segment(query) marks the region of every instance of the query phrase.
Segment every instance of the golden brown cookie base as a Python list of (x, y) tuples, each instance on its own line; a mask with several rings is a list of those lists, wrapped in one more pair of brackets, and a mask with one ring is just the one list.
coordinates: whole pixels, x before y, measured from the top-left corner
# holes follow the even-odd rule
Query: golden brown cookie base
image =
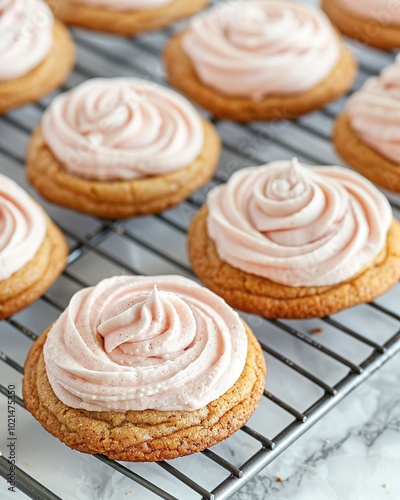
[(12, 80), (0, 81), (0, 114), (5, 113), (9, 109), (38, 100), (64, 83), (67, 79), (75, 61), (75, 48), (71, 37), (68, 31), (59, 21), (55, 21), (53, 45), (46, 59), (38, 66), (25, 75)]
[(180, 203), (197, 189), (205, 184), (212, 176), (218, 164), (220, 151), (220, 140), (213, 126), (208, 122), (204, 121), (205, 135), (205, 142), (203, 150), (199, 157), (187, 167), (165, 175), (127, 181), (120, 181), (104, 182), (87, 180), (69, 174), (59, 163), (45, 143), (40, 127), (33, 135), (28, 146), (27, 155), (27, 172), (29, 180), (42, 196), (52, 202), (86, 213), (102, 217), (121, 218), (160, 212)]
[(68, 251), (67, 243), (64, 236), (51, 220), (48, 218), (48, 228), (46, 237), (35, 256), (29, 263), (6, 280), (0, 281), (0, 319), (4, 319), (14, 314), (37, 300), (54, 282), (65, 268)]
[(117, 11), (103, 8), (84, 5), (77, 2), (61, 2), (58, 0), (46, 0), (56, 16), (65, 23), (90, 29), (125, 35), (133, 35), (162, 28), (168, 26), (178, 20), (191, 16), (209, 4), (209, 0), (173, 0), (169, 3), (154, 9), (131, 11)]
[(241, 122), (245, 122), (253, 120), (274, 120), (291, 119), (320, 108), (345, 93), (351, 86), (356, 76), (357, 64), (350, 52), (342, 45), (340, 61), (328, 78), (317, 86), (306, 92), (290, 96), (271, 96), (257, 101), (249, 99), (224, 96), (200, 81), (190, 60), (182, 48), (182, 38), (185, 32), (175, 35), (168, 43), (165, 52), (165, 59), (168, 76), (170, 83), (206, 109), (212, 112), (215, 117), (230, 119)]
[(247, 359), (245, 367), (240, 378), (228, 392), (202, 409), (191, 412), (179, 411), (174, 412), (150, 410), (142, 411), (107, 412), (91, 412), (84, 410), (71, 408), (62, 403), (53, 392), (47, 377), (42, 349), (47, 335), (47, 331), (35, 342), (27, 358), (23, 383), (24, 400), (27, 408), (46, 430), (70, 447), (85, 453), (94, 454), (102, 454), (116, 460), (145, 462), (167, 460), (201, 451), (227, 438), (243, 426), (255, 410), (264, 388), (265, 370), (265, 362), (261, 348), (251, 331), (246, 327), (249, 342)]
[[(342, 33), (354, 39), (359, 42), (379, 48), (388, 50), (400, 47), (400, 26), (396, 26), (380, 23), (377, 21), (359, 18), (341, 7), (336, 0), (322, 0), (322, 8), (331, 20)], [(357, 2), (362, 0), (353, 0)], [(386, 13), (390, 15), (389, 11)]]
[(250, 313), (258, 314), (267, 318), (301, 318), (323, 317), (360, 303), (371, 301), (386, 291), (400, 279), (400, 223), (394, 220), (388, 234), (386, 251), (376, 264), (367, 268), (353, 279), (332, 287), (289, 287), (275, 283), (267, 279), (246, 273), (231, 266), (220, 259), (212, 240), (208, 237), (206, 223), (208, 209), (205, 205), (194, 218), (189, 231), (189, 256), (195, 272), (206, 286), (226, 300), (231, 306)]
[(351, 127), (349, 116), (344, 113), (337, 118), (334, 128), (333, 135), (334, 144), (338, 152), (345, 161), (368, 179), (386, 189), (400, 193), (400, 164), (396, 164), (382, 156), (376, 151), (362, 141), (356, 134)]

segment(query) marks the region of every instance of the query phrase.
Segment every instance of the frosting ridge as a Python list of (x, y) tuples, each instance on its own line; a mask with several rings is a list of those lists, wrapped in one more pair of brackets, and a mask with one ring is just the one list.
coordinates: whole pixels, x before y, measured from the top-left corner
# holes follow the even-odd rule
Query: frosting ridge
[(400, 57), (398, 56), (394, 64), (384, 69), (378, 77), (369, 78), (360, 90), (349, 99), (346, 106), (346, 112), (350, 119), (350, 123), (352, 128), (362, 141), (396, 164), (400, 164)]
[(54, 18), (48, 6), (41, 0), (0, 0), (0, 81), (14, 79), (26, 74), (37, 66), (46, 58), (53, 42), (53, 30)]
[(159, 410), (193, 410), (202, 408), (228, 391), (236, 382), (242, 373), (247, 355), (247, 338), (244, 326), (239, 317), (224, 301), (208, 290), (185, 278), (176, 276), (148, 277), (123, 276), (104, 280), (95, 287), (84, 289), (74, 295), (68, 307), (51, 328), (43, 350), (48, 378), (57, 397), (68, 406), (94, 411)]
[(204, 145), (204, 129), (202, 121), (195, 109), (187, 100), (175, 92), (148, 81), (132, 78), (115, 78), (113, 79), (93, 79), (58, 97), (54, 100), (44, 115), (42, 128), (46, 143), (58, 160), (69, 173), (84, 178), (104, 181), (133, 179), (161, 175), (186, 167), (198, 157)]
[(5, 280), (32, 260), (39, 249), (45, 238), (47, 229), (47, 221), (41, 209), (31, 198), (28, 194), (13, 181), (7, 177), (0, 174), (0, 280)]
[(230, 96), (251, 98), (257, 100), (272, 95), (288, 95), (304, 92), (314, 87), (326, 78), (333, 70), (339, 59), (341, 49), (338, 37), (326, 16), (320, 11), (285, 0), (240, 0), (217, 6), (193, 18), (182, 40), (183, 47), (201, 80), (221, 93)]
[(208, 209), (207, 228), (209, 237), (213, 240), (220, 258), (237, 269), (266, 278), (276, 283), (292, 287), (331, 286), (350, 279), (372, 262), (384, 247), (393, 215), (388, 201), (371, 183), (359, 175), (341, 167), (320, 167), (306, 168), (295, 160), (275, 162), (264, 166), (242, 169), (234, 174), (227, 184), (213, 189), (209, 194), (207, 202)]

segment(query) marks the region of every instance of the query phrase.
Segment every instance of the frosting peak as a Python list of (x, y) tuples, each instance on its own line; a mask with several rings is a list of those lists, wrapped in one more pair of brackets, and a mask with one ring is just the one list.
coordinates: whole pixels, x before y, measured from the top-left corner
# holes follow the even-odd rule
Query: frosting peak
[(33, 259), (43, 242), (47, 231), (47, 223), (45, 215), (40, 208), (31, 198), (28, 194), (13, 181), (7, 177), (0, 174), (0, 281), (8, 278), (23, 267)]
[(82, 290), (73, 296), (68, 307), (51, 328), (43, 350), (49, 382), (58, 398), (68, 406), (93, 411), (117, 411), (150, 409), (163, 410), (193, 410), (202, 408), (228, 391), (236, 382), (243, 371), (247, 355), (247, 338), (243, 324), (238, 315), (221, 299), (208, 290), (185, 278), (176, 276), (148, 277), (125, 276), (104, 280), (94, 287)]
[(139, 361), (146, 362), (147, 358), (173, 359), (175, 353), (180, 352), (190, 346), (195, 337), (196, 325), (194, 316), (189, 306), (175, 294), (159, 291), (156, 284), (151, 292), (140, 295), (133, 298), (127, 296), (127, 301), (120, 301), (103, 311), (97, 330), (104, 339), (105, 352), (117, 363), (130, 365)]
[(201, 80), (221, 93), (230, 96), (251, 98), (256, 100), (271, 95), (285, 95), (305, 92), (323, 81), (333, 70), (339, 60), (340, 52), (339, 39), (325, 15), (320, 11), (285, 0), (241, 0), (219, 5), (208, 11), (193, 18), (189, 28), (183, 38), (183, 47)]
[(394, 64), (384, 69), (379, 77), (369, 78), (361, 89), (350, 98), (346, 107), (346, 112), (350, 119), (350, 123), (352, 128), (362, 141), (396, 164), (400, 164), (400, 57), (398, 56)]
[(93, 79), (56, 98), (45, 113), (43, 121), (43, 133), (47, 145), (66, 170), (73, 175), (93, 180), (125, 180), (160, 175), (186, 167), (198, 157), (204, 144), (204, 132), (202, 120), (192, 105), (184, 98), (175, 92), (148, 81), (131, 78), (117, 78), (113, 79)]
[(321, 167), (307, 168), (294, 160), (277, 162), (260, 167), (243, 169), (234, 174), (226, 185), (215, 188), (210, 192), (207, 203), (209, 211), (207, 222), (208, 234), (215, 244), (220, 258), (231, 265), (246, 272), (269, 279), (273, 282), (293, 287), (330, 286), (350, 279), (372, 262), (384, 247), (388, 230), (392, 221), (392, 211), (386, 198), (368, 181), (349, 170), (338, 167)]
[(46, 57), (51, 47), (53, 40), (53, 29), (54, 19), (49, 7), (41, 0), (0, 0), (0, 81), (14, 79), (26, 74), (40, 64)]

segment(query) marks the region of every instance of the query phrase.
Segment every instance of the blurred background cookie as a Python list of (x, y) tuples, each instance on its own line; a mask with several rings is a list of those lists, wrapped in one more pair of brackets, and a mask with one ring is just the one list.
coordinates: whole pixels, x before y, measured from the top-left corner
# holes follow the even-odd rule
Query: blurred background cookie
[(68, 249), (66, 241), (63, 235), (38, 204), (21, 188), (13, 181), (0, 173), (0, 219), (1, 223), (0, 246), (0, 320), (8, 317), (29, 305), (40, 297), (53, 283), (65, 268)]
[(65, 23), (90, 29), (125, 35), (133, 35), (166, 27), (178, 20), (192, 15), (207, 5), (210, 0), (94, 0), (81, 0), (62, 2), (55, 0), (46, 0), (56, 16)]
[(59, 21), (55, 21), (49, 7), (41, 0), (14, 0), (0, 5), (0, 114), (14, 107), (37, 100), (57, 88), (66, 81), (74, 63), (75, 55), (74, 44), (67, 30)]
[(325, 12), (342, 33), (353, 38), (359, 42), (376, 47), (389, 50), (400, 47), (400, 11), (398, 1), (376, 0), (322, 0), (322, 7)]
[(354, 94), (348, 101), (344, 111), (336, 120), (333, 135), (333, 140), (337, 150), (346, 162), (372, 181), (389, 190), (400, 193), (400, 61), (398, 57), (394, 64), (384, 69), (379, 76), (369, 78), (360, 90)]
[(219, 118), (227, 118), (238, 121), (290, 119), (322, 107), (347, 91), (355, 78), (357, 64), (324, 14), (319, 10), (292, 2), (282, 1), (242, 0), (219, 5), (193, 18), (187, 30), (174, 36), (167, 45), (165, 55), (168, 78), (173, 85)]

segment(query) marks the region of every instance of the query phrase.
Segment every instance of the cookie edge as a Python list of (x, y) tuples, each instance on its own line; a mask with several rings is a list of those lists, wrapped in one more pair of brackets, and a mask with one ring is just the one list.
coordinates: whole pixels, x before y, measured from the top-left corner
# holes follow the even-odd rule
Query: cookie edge
[(333, 130), (333, 143), (339, 155), (352, 167), (371, 181), (390, 191), (400, 193), (400, 163), (396, 164), (382, 156), (381, 154), (363, 142), (352, 129), (349, 115), (346, 112), (339, 115), (335, 122)]
[[(40, 64), (25, 75), (14, 79), (0, 82), (0, 115), (12, 109), (38, 100), (61, 86), (67, 79), (73, 68), (75, 61), (75, 45), (69, 32), (60, 21), (54, 20), (54, 35), (53, 44), (48, 55)], [(24, 90), (20, 92), (15, 92), (15, 86), (20, 87)], [(62, 52), (63, 57), (59, 57)]]
[[(385, 50), (395, 49), (400, 47), (400, 26), (381, 26), (377, 21), (360, 18), (348, 12), (339, 6), (336, 0), (322, 0), (321, 8), (332, 22), (343, 34), (348, 36), (358, 42), (367, 45)], [(370, 33), (379, 27), (379, 31), (376, 35)], [(369, 30), (370, 34), (365, 31)]]
[(171, 3), (157, 8), (148, 10), (126, 11), (119, 11), (107, 9), (99, 7), (92, 7), (81, 4), (78, 2), (72, 2), (61, 3), (57, 1), (46, 0), (56, 17), (68, 25), (77, 26), (88, 29), (122, 35), (130, 36), (160, 29), (167, 27), (173, 23), (190, 16), (198, 12), (209, 4), (211, 0), (175, 0)]

